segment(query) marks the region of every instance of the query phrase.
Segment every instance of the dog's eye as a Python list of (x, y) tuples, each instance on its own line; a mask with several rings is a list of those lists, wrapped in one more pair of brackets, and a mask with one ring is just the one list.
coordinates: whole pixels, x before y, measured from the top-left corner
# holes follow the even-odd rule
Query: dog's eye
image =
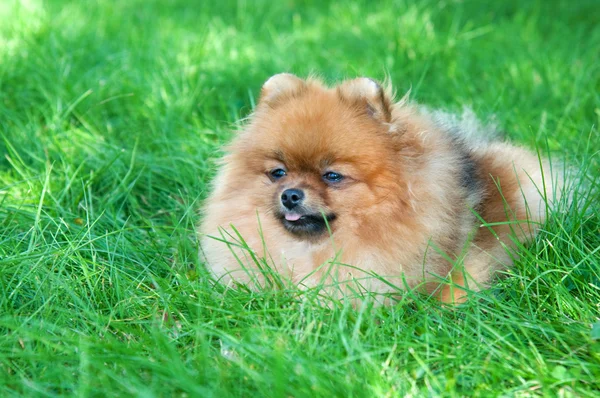
[(328, 172), (323, 175), (323, 179), (328, 182), (338, 182), (342, 180), (343, 178), (344, 177), (340, 174), (335, 172)]
[(279, 179), (285, 176), (286, 175), (286, 171), (283, 169), (279, 168), (271, 171), (270, 174), (273, 179)]

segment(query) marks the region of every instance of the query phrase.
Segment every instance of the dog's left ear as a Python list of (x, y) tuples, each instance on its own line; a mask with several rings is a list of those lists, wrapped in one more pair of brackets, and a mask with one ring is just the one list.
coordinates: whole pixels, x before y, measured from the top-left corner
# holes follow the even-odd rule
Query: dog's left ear
[(337, 87), (337, 91), (340, 98), (345, 101), (351, 102), (361, 107), (364, 107), (365, 111), (374, 118), (383, 122), (391, 122), (391, 100), (385, 90), (379, 83), (372, 79), (364, 77), (360, 77), (343, 83)]

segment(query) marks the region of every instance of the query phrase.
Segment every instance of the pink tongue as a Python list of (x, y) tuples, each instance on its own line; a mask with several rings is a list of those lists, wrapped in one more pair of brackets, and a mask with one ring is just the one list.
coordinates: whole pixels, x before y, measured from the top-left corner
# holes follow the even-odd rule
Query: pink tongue
[(301, 217), (301, 215), (293, 213), (287, 213), (289, 214), (285, 214), (285, 219), (288, 221), (296, 221), (300, 219)]

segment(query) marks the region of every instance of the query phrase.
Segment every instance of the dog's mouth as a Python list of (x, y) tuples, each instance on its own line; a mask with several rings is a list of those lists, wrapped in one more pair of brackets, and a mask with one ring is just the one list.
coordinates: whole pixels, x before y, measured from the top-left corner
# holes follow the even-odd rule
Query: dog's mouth
[(317, 213), (309, 214), (303, 214), (296, 212), (285, 212), (279, 214), (278, 217), (287, 231), (299, 237), (316, 237), (327, 231), (327, 226), (336, 219), (336, 215), (332, 213), (328, 214)]

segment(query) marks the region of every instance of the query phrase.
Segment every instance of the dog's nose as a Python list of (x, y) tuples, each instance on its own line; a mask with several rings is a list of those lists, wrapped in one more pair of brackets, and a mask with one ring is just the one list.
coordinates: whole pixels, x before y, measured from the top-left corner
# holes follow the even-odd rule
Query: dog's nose
[(297, 206), (297, 205), (301, 204), (304, 198), (304, 192), (299, 189), (286, 189), (281, 195), (281, 202), (286, 208), (290, 210)]

